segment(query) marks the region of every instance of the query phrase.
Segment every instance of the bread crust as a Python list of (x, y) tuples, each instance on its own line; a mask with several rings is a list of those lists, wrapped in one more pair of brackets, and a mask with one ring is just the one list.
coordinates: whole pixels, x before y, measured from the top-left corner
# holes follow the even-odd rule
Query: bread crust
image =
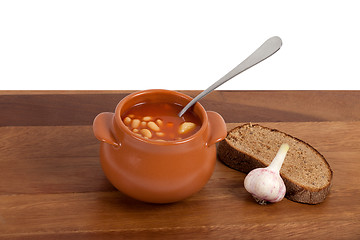
[[(228, 132), (228, 136), (231, 131), (236, 131), (237, 128), (241, 128), (247, 125), (251, 126), (259, 126), (263, 128), (267, 129), (271, 131), (276, 131), (294, 139), (310, 147), (322, 158), (324, 162), (327, 166), (331, 173), (330, 181), (326, 186), (320, 189), (315, 190), (308, 189), (305, 187), (297, 184), (290, 179), (282, 176), (287, 189), (285, 197), (292, 201), (309, 204), (317, 204), (323, 202), (329, 193), (332, 184), (333, 172), (330, 167), (324, 156), (317, 151), (317, 150), (307, 143), (299, 139), (281, 131), (256, 124), (247, 123), (236, 127)], [(229, 167), (242, 172), (247, 173), (256, 168), (262, 168), (267, 166), (257, 158), (240, 151), (232, 147), (229, 143), (227, 137), (218, 144), (217, 152), (219, 160)]]

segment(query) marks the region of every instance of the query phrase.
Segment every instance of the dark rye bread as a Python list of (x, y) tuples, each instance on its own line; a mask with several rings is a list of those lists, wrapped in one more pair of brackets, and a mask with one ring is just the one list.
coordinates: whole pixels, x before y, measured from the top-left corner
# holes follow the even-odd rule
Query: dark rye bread
[(311, 146), (303, 141), (278, 130), (265, 127), (255, 124), (248, 123), (237, 127), (230, 131), (225, 139), (219, 143), (217, 151), (219, 159), (228, 166), (234, 169), (247, 173), (253, 169), (268, 166), (274, 158), (282, 143), (288, 143), (290, 147), (280, 172), (287, 189), (285, 197), (293, 201), (310, 204), (317, 204), (324, 201), (330, 190), (333, 173), (329, 165), (323, 156)]

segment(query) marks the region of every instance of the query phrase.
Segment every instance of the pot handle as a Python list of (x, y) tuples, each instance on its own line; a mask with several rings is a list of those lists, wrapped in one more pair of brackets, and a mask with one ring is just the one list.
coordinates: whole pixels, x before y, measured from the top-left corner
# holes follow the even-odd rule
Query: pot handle
[(216, 112), (211, 111), (207, 111), (208, 118), (209, 122), (209, 136), (206, 145), (209, 146), (210, 146), (224, 139), (227, 135), (227, 130), (225, 122), (221, 115)]
[(95, 117), (95, 118), (93, 122), (93, 131), (96, 138), (101, 141), (115, 146), (119, 146), (119, 144), (115, 136), (114, 135), (113, 127), (114, 113), (108, 112), (104, 112), (99, 114)]

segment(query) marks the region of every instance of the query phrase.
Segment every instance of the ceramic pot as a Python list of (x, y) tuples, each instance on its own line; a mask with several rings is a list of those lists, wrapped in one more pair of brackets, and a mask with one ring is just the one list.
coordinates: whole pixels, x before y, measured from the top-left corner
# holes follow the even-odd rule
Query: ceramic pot
[(121, 192), (131, 197), (142, 201), (154, 203), (167, 203), (179, 201), (188, 197), (199, 191), (207, 182), (213, 173), (216, 161), (216, 148), (215, 143), (225, 139), (227, 132), (224, 120), (218, 113), (205, 110), (199, 102), (195, 104), (192, 110), (201, 120), (201, 128), (191, 136), (182, 140), (161, 142), (147, 139), (138, 136), (128, 129), (121, 119), (122, 113), (136, 104), (146, 102), (166, 102), (179, 104), (185, 106), (192, 98), (184, 94), (174, 91), (153, 89), (133, 93), (122, 99), (118, 104), (114, 113), (104, 112), (96, 116), (93, 123), (93, 130), (96, 137), (100, 142), (100, 157), (101, 165), (106, 176), (113, 185)]

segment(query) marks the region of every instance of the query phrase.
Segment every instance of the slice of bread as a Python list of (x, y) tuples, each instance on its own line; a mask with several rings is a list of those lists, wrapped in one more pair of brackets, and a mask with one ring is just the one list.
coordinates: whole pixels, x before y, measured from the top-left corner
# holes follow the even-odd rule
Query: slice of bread
[(324, 201), (330, 190), (333, 173), (326, 159), (316, 150), (311, 146), (303, 141), (278, 130), (265, 127), (255, 124), (248, 123), (237, 127), (230, 131), (225, 139), (219, 143), (217, 151), (219, 159), (228, 166), (234, 169), (247, 173), (253, 169), (268, 166), (274, 158), (282, 143), (288, 143), (290, 147), (280, 171), (281, 176), (283, 179), (287, 189), (285, 197), (293, 201), (310, 204), (317, 204)]

